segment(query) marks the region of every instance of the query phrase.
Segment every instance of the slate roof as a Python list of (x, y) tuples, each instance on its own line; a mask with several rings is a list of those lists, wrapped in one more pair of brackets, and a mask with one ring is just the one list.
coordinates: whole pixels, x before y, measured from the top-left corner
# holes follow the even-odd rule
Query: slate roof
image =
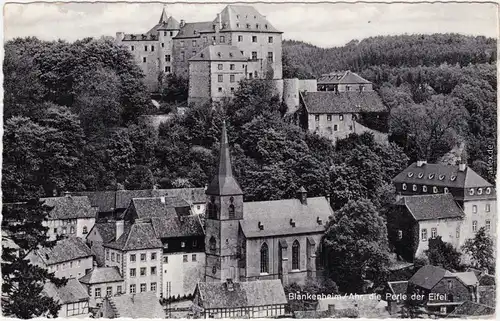
[(248, 58), (243, 55), (238, 47), (231, 45), (222, 45), (210, 45), (206, 47), (194, 56), (188, 60), (190, 61), (248, 61)]
[(485, 187), (491, 187), (494, 186), (480, 176), (469, 167), (466, 167), (464, 171), (460, 171), (458, 165), (430, 164), (425, 164), (418, 168), (417, 162), (413, 163), (400, 173), (393, 179), (393, 183), (421, 184), (438, 186), (442, 186), (460, 188)]
[(166, 316), (165, 312), (154, 292), (145, 292), (141, 293), (122, 295), (106, 298), (111, 302), (117, 318), (135, 318), (148, 319), (159, 318), (164, 319)]
[(452, 274), (455, 276), (466, 285), (469, 286), (473, 286), (478, 285), (479, 282), (474, 272), (470, 271), (471, 272), (456, 272)]
[(72, 303), (84, 301), (89, 300), (89, 296), (87, 291), (83, 285), (79, 281), (74, 278), (70, 278), (65, 286), (58, 287), (54, 284), (49, 282), (44, 285), (43, 292), (48, 296), (53, 298), (61, 304)]
[(50, 265), (69, 261), (88, 257), (92, 255), (90, 248), (89, 248), (81, 238), (75, 237), (67, 237), (58, 241), (54, 247), (50, 248), (43, 248), (36, 251), (37, 254), (42, 260), (46, 265)]
[[(221, 21), (223, 26), (222, 31), (228, 31), (251, 32), (281, 33), (261, 14), (252, 6), (244, 5), (229, 5), (224, 8), (220, 14)], [(218, 23), (217, 18), (212, 23)]]
[(174, 39), (191, 38), (198, 38), (200, 37), (200, 33), (207, 32), (213, 32), (213, 22), (211, 21), (207, 21), (209, 22), (205, 22), (185, 23), (185, 24), (174, 38)]
[(430, 265), (426, 265), (421, 268), (412, 276), (408, 282), (410, 284), (416, 285), (425, 289), (430, 290), (446, 275), (444, 274), (451, 273), (446, 270), (440, 267)]
[(96, 229), (100, 235), (103, 240), (103, 243), (107, 243), (112, 241), (115, 239), (116, 235), (116, 223), (114, 222), (98, 222), (96, 223), (95, 223), (92, 229), (88, 234), (89, 235), (91, 234), (93, 229)]
[(161, 197), (156, 198), (135, 198), (131, 201), (131, 205), (124, 214), (125, 216), (129, 212), (134, 212), (138, 218), (167, 217), (174, 217), (180, 214), (186, 214), (186, 211), (177, 210), (176, 206), (179, 207), (183, 207), (187, 208), (187, 214), (189, 214), (189, 210), (190, 208), (188, 203), (179, 198)]
[(390, 289), (393, 294), (406, 294), (407, 292), (408, 285), (408, 281), (391, 281), (393, 282), (388, 282), (388, 285)]
[(187, 216), (185, 217), (173, 217), (169, 218), (163, 217), (156, 217), (151, 219), (151, 223), (156, 236), (159, 238), (182, 237), (195, 236), (204, 236), (204, 231), (199, 216)]
[(110, 212), (114, 210), (115, 206), (115, 202), (116, 192), (114, 191), (86, 191), (82, 192), (74, 192), (73, 195), (87, 196), (89, 199), (92, 206), (97, 208), (99, 212)]
[(470, 301), (465, 301), (465, 302), (456, 307), (450, 314), (445, 317), (448, 318), (461, 318), (469, 316), (487, 316), (495, 314), (495, 308), (481, 304)]
[(340, 71), (332, 72), (327, 74), (323, 74), (317, 81), (318, 85), (331, 84), (370, 84), (371, 82), (363, 78), (356, 73), (352, 72), (348, 70), (349, 71)]
[(305, 92), (300, 94), (303, 103), (308, 113), (313, 114), (355, 113), (368, 112), (388, 112), (377, 92), (344, 92), (322, 91), (317, 92)]
[(84, 218), (95, 218), (97, 214), (97, 210), (91, 206), (91, 203), (88, 197), (84, 196), (64, 196), (60, 197), (55, 197), (41, 198), (40, 201), (43, 201), (47, 206), (53, 207), (48, 216), (49, 220), (71, 219)]
[(104, 247), (112, 248), (124, 251), (144, 249), (162, 248), (162, 243), (156, 236), (153, 228), (150, 222), (136, 222), (127, 229), (124, 232), (117, 240), (104, 245)]
[(89, 273), (79, 279), (80, 282), (84, 284), (95, 284), (113, 282), (123, 281), (123, 277), (120, 274), (118, 267), (94, 267)]
[(419, 221), (440, 219), (449, 218), (463, 218), (465, 215), (462, 209), (460, 209), (451, 194), (433, 194), (429, 195), (423, 195), (403, 196), (399, 201), (404, 204), (415, 220)]
[(229, 291), (226, 282), (202, 283), (198, 283), (196, 292), (200, 294), (200, 302), (203, 308), (207, 309), (222, 308), (228, 308), (249, 307), (270, 305), (287, 304), (287, 300), (280, 280), (277, 279), (273, 280), (263, 280), (233, 283), (233, 291)]
[[(243, 206), (245, 219), (239, 222), (245, 237), (250, 238), (284, 235), (291, 235), (305, 233), (320, 233), (324, 232), (329, 216), (333, 215), (333, 211), (325, 197), (315, 197), (313, 198), (307, 198), (307, 205), (303, 204), (297, 199), (292, 199), (256, 202), (245, 202)], [(291, 218), (296, 223), (294, 228), (290, 223)], [(263, 225), (263, 229), (259, 229), (259, 222)], [(322, 225), (318, 223), (318, 217), (322, 221)]]

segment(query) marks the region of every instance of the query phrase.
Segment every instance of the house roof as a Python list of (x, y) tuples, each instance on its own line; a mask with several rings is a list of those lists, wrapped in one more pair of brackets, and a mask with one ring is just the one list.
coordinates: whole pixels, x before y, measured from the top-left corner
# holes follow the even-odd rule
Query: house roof
[(233, 175), (232, 169), (230, 152), (225, 120), (223, 121), (221, 133), (219, 160), (218, 171), (217, 173), (208, 186), (206, 190), (206, 195), (239, 195), (243, 194), (242, 190), (238, 183)]
[(147, 319), (160, 318), (164, 319), (166, 316), (165, 312), (154, 292), (144, 292), (141, 293), (122, 295), (110, 297), (106, 298), (112, 303), (111, 305), (115, 313), (117, 318), (136, 318)]
[(181, 198), (177, 197), (158, 197), (154, 198), (136, 198), (132, 199), (131, 204), (124, 214), (125, 217), (129, 212), (133, 212), (137, 218), (142, 219), (142, 218), (163, 217), (174, 217), (178, 215), (189, 215), (190, 211), (190, 207), (188, 203)]
[(377, 92), (344, 92), (322, 91), (318, 91), (316, 92), (307, 92), (301, 93), (301, 97), (307, 112), (312, 114), (345, 113), (378, 112), (388, 112)]
[(454, 309), (451, 313), (446, 316), (446, 318), (455, 318), (459, 317), (461, 318), (469, 316), (486, 316), (495, 314), (495, 308), (485, 305), (477, 303), (470, 301), (465, 301)]
[(91, 234), (93, 229), (96, 229), (97, 231), (100, 235), (103, 240), (103, 243), (107, 243), (112, 241), (115, 239), (116, 235), (116, 223), (114, 222), (99, 222), (95, 223), (92, 229), (88, 234), (89, 235)]
[(177, 216), (175, 217), (156, 217), (151, 219), (152, 226), (154, 231), (157, 238), (185, 237), (192, 236), (204, 236), (204, 231), (199, 216), (183, 216), (179, 217)]
[(84, 286), (77, 280), (75, 278), (71, 278), (67, 280), (66, 285), (59, 287), (52, 283), (51, 282), (45, 283), (43, 291), (47, 296), (51, 297), (55, 300), (62, 304), (79, 302), (84, 301), (89, 299), (88, 293)]
[(58, 241), (54, 247), (50, 248), (43, 248), (36, 251), (37, 254), (42, 260), (46, 265), (50, 265), (69, 261), (87, 257), (91, 256), (92, 254), (90, 249), (81, 238), (75, 237), (67, 237)]
[(233, 283), (233, 291), (228, 290), (227, 282), (202, 283), (198, 283), (197, 288), (200, 298), (200, 302), (203, 308), (207, 309), (220, 308), (227, 308), (248, 307), (283, 304), (288, 304), (281, 281), (277, 280), (264, 280)]
[(137, 221), (129, 227), (131, 228), (126, 229), (122, 235), (116, 240), (104, 245), (104, 246), (124, 251), (144, 249), (162, 248), (162, 243), (156, 236), (153, 228), (150, 222), (141, 222)]
[(371, 84), (371, 82), (363, 78), (356, 73), (352, 72), (348, 70), (349, 71), (337, 71), (326, 74), (321, 75), (321, 77), (317, 80), (318, 85), (327, 84)]
[(120, 274), (118, 267), (94, 267), (89, 273), (79, 279), (80, 282), (84, 284), (95, 284), (112, 282), (116, 282), (123, 281), (123, 277)]
[(408, 281), (393, 281), (388, 283), (389, 288), (393, 294), (403, 294), (407, 293)]
[(198, 38), (200, 37), (200, 33), (205, 32), (213, 32), (213, 23), (212, 21), (208, 21), (206, 22), (185, 23), (178, 33), (174, 38), (175, 39), (190, 38)]
[[(252, 6), (244, 5), (229, 5), (224, 8), (220, 14), (220, 17), (222, 25), (222, 31), (256, 32), (277, 33), (281, 33), (261, 14)], [(217, 17), (212, 23), (218, 23)]]
[(180, 29), (180, 25), (178, 21), (174, 18), (170, 17), (165, 20), (166, 21), (161, 21), (146, 33), (148, 35), (152, 35), (150, 34), (156, 35), (158, 31), (171, 30), (178, 30)]
[(473, 286), (478, 285), (479, 282), (474, 272), (471, 271), (467, 272), (456, 272), (452, 274), (457, 277), (463, 283), (468, 286)]
[[(245, 219), (239, 222), (245, 237), (249, 238), (307, 233), (320, 233), (324, 231), (330, 215), (333, 215), (333, 211), (325, 197), (316, 197), (314, 198), (307, 198), (307, 204), (303, 204), (297, 199), (292, 199), (256, 202), (245, 202), (243, 206), (244, 214)], [(259, 229), (259, 222), (263, 225), (263, 229)], [(295, 226), (290, 223), (290, 220), (294, 220)], [(321, 224), (317, 221), (319, 217)]]
[(440, 267), (429, 265), (425, 265), (418, 270), (410, 279), (408, 282), (411, 284), (416, 285), (425, 289), (430, 290), (443, 278), (448, 271)]
[(419, 167), (416, 162), (413, 163), (400, 173), (393, 179), (393, 183), (421, 184), (438, 186), (442, 186), (454, 188), (492, 187), (493, 185), (488, 182), (480, 176), (469, 167), (466, 167), (464, 171), (460, 171), (458, 165), (430, 164), (426, 163)]
[(206, 47), (193, 57), (188, 60), (190, 61), (248, 61), (248, 58), (243, 55), (238, 47), (231, 45), (222, 45), (210, 45)]
[(459, 208), (452, 195), (450, 194), (433, 194), (429, 195), (423, 195), (403, 196), (400, 200), (399, 204), (403, 203), (416, 221), (431, 220), (449, 218), (461, 218), (465, 216), (463, 210)]
[(115, 203), (116, 191), (85, 191), (81, 192), (74, 192), (73, 194), (82, 196), (86, 196), (90, 199), (91, 206), (96, 207), (99, 212), (109, 212), (113, 211), (115, 207)]
[(91, 206), (89, 198), (85, 196), (63, 196), (61, 197), (55, 197), (41, 198), (40, 201), (42, 201), (48, 206), (53, 207), (48, 216), (50, 220), (70, 219), (85, 218), (95, 218), (97, 214), (97, 210)]

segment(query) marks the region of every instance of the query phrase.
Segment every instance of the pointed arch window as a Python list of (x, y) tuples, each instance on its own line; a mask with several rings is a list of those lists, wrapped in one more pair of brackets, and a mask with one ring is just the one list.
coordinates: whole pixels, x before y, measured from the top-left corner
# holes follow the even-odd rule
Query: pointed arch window
[(209, 248), (211, 251), (215, 251), (216, 249), (216, 241), (214, 237), (212, 236), (209, 241)]
[(269, 273), (269, 252), (268, 245), (265, 243), (263, 243), (260, 250), (260, 272), (263, 273)]
[(208, 217), (211, 219), (217, 219), (217, 206), (215, 203), (215, 197), (212, 196), (208, 205)]
[(300, 245), (297, 239), (293, 242), (292, 249), (292, 270), (299, 270), (300, 268)]
[(234, 219), (235, 217), (235, 207), (233, 203), (234, 199), (233, 197), (230, 197), (230, 203), (228, 211), (229, 213), (229, 219)]

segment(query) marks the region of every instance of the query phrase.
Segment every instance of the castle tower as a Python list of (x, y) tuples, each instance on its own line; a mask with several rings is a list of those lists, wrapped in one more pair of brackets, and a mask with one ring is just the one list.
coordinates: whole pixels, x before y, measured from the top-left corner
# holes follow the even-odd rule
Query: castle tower
[(239, 220), (243, 219), (243, 193), (237, 181), (233, 176), (227, 135), (225, 122), (223, 122), (220, 144), (220, 150), (218, 172), (209, 185), (206, 190), (207, 200), (207, 209), (205, 245), (206, 260), (205, 273), (205, 278), (206, 282), (225, 282), (228, 278), (239, 282), (238, 263), (238, 240)]

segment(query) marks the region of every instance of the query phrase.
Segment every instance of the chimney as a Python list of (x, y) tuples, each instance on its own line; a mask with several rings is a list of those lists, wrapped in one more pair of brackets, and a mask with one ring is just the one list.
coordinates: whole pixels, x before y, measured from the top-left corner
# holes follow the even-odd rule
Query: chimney
[(124, 32), (116, 32), (116, 41), (119, 42), (123, 40), (125, 36)]
[(226, 282), (226, 286), (227, 290), (231, 292), (234, 291), (234, 285), (232, 279), (227, 279)]
[(122, 220), (118, 220), (115, 222), (116, 230), (116, 241), (124, 232), (124, 221)]
[(467, 164), (463, 163), (460, 163), (459, 166), (459, 170), (460, 172), (464, 172), (466, 170)]
[(181, 19), (180, 22), (180, 28), (183, 28), (185, 25), (185, 20)]
[(218, 14), (217, 15), (217, 19), (219, 30), (223, 29), (222, 28), (222, 22), (220, 13)]
[(421, 167), (428, 162), (424, 160), (420, 160), (418, 161), (417, 162), (417, 167)]
[(307, 192), (303, 186), (301, 186), (301, 187), (297, 192), (297, 196), (301, 203), (301, 204), (306, 205), (307, 205)]
[(259, 230), (263, 230), (264, 228), (263, 224), (262, 224), (259, 220), (258, 225)]

